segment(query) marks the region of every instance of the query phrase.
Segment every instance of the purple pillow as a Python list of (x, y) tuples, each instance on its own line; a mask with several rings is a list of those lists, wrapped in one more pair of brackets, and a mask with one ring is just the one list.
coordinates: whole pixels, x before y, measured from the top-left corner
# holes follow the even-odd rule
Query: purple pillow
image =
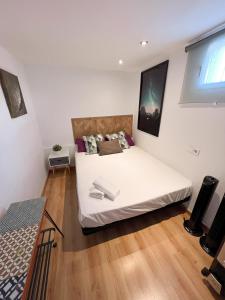
[(133, 140), (131, 136), (127, 134), (126, 133), (125, 137), (129, 146), (134, 146), (135, 145)]
[(76, 138), (75, 142), (76, 146), (77, 144), (78, 152), (86, 152), (86, 149), (84, 140), (81, 138)]

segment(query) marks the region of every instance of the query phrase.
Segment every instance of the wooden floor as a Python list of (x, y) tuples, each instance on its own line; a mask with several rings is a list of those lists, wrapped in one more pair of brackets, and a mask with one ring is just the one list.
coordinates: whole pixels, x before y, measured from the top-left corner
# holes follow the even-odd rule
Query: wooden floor
[[(90, 300), (98, 299), (111, 300), (117, 299), (126, 300), (148, 300), (205, 299), (221, 299), (211, 290), (206, 281), (201, 275), (201, 269), (205, 266), (209, 266), (212, 260), (199, 246), (198, 239), (189, 235), (183, 228), (182, 223), (185, 212), (182, 208), (168, 208), (115, 225), (103, 231), (85, 237), (81, 232), (77, 217), (77, 202), (75, 186), (75, 174), (73, 169), (70, 175), (63, 170), (57, 170), (54, 175), (50, 174), (43, 194), (48, 198), (47, 209), (55, 220), (63, 229), (65, 236), (64, 240), (56, 233), (58, 245), (53, 251), (51, 262), (48, 290), (48, 299), (55, 300), (75, 300), (79, 299)], [(46, 220), (42, 227), (48, 225)]]

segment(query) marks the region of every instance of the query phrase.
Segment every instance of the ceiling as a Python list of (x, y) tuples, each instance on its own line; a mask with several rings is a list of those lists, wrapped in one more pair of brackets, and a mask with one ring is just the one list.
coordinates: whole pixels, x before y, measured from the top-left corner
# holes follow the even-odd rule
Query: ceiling
[[(225, 20), (225, 0), (116, 0), (18, 0), (0, 0), (0, 44), (26, 64), (56, 65), (73, 67), (74, 66), (110, 70), (133, 70), (138, 69), (158, 54), (179, 45), (183, 45), (191, 39)], [(144, 39), (149, 40), (149, 45), (145, 48), (139, 47), (139, 42)], [(120, 67), (117, 62), (121, 57), (125, 63)]]

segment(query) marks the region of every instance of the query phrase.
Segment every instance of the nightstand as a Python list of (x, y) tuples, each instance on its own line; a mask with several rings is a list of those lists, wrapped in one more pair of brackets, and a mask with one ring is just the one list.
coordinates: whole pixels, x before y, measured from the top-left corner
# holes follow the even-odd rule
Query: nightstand
[(64, 148), (60, 151), (54, 151), (52, 150), (48, 157), (48, 159), (49, 169), (53, 171), (53, 175), (56, 168), (61, 168), (63, 167), (68, 168), (68, 169), (70, 173), (70, 160), (69, 149), (65, 148)]

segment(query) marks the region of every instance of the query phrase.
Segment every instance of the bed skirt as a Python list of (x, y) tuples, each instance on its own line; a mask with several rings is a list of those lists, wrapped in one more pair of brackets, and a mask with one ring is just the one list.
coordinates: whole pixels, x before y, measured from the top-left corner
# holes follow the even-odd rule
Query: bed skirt
[[(82, 231), (84, 235), (88, 235), (105, 229), (109, 227), (115, 225), (113, 224), (121, 223), (127, 220), (131, 220), (135, 218), (139, 218), (144, 214), (136, 216), (135, 216), (128, 219), (125, 219), (108, 224), (104, 225), (105, 226), (91, 227), (81, 227)], [(149, 212), (145, 213), (144, 215), (150, 214), (155, 211), (163, 210), (164, 208), (173, 207), (177, 206), (189, 201), (191, 197), (191, 196), (188, 197), (182, 200), (169, 204), (165, 206)]]

